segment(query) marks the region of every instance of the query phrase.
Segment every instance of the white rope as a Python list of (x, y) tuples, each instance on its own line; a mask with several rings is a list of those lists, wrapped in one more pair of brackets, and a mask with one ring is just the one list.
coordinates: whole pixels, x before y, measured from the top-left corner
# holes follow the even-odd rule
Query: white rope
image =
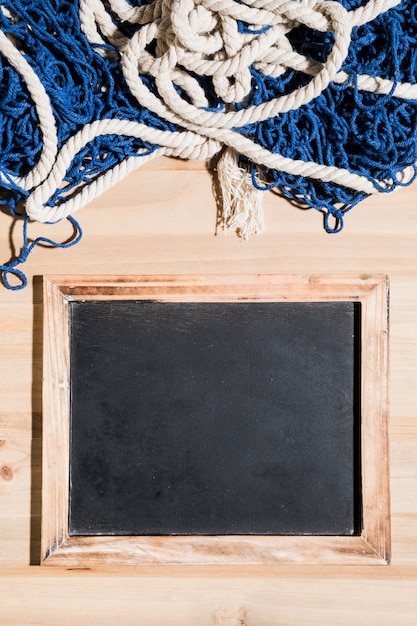
[[(275, 117), (311, 102), (333, 82), (341, 84), (351, 81), (349, 75), (341, 69), (350, 47), (352, 28), (369, 22), (399, 4), (401, 0), (371, 0), (356, 10), (348, 11), (338, 2), (327, 0), (158, 0), (139, 7), (133, 7), (124, 0), (110, 0), (111, 16), (102, 0), (80, 0), (80, 19), (83, 32), (92, 45), (101, 44), (97, 49), (103, 56), (112, 54), (104, 44), (109, 44), (117, 50), (126, 82), (139, 105), (185, 130), (172, 132), (164, 131), (126, 120), (110, 119), (90, 123), (68, 140), (58, 152), (54, 117), (48, 97), (40, 81), (14, 42), (0, 32), (0, 52), (18, 71), (35, 103), (44, 145), (37, 166), (25, 177), (13, 181), (31, 194), (26, 203), (28, 217), (42, 222), (58, 220), (76, 211), (135, 169), (151, 159), (163, 155), (205, 159), (220, 153), (224, 146), (228, 148), (219, 161), (219, 174), (225, 205), (225, 221), (246, 236), (261, 229), (262, 211), (248, 173), (238, 165), (238, 155), (244, 155), (256, 164), (295, 175), (333, 183), (368, 194), (379, 193), (393, 181), (371, 181), (348, 170), (284, 157), (270, 152), (235, 130), (245, 125)], [(65, 197), (64, 177), (74, 157), (95, 138), (109, 134), (138, 138), (160, 147), (147, 155), (142, 151), (101, 175), (86, 186), (71, 193), (55, 207), (46, 206), (48, 201), (59, 189)], [(292, 68), (311, 77), (306, 85), (285, 95), (259, 105), (236, 109), (236, 104), (245, 101), (252, 89), (251, 67), (264, 74), (277, 77)], [(312, 61), (293, 49), (286, 35), (298, 25), (334, 34), (334, 45), (324, 64)], [(417, 99), (417, 85), (400, 84), (378, 77), (359, 75), (355, 81), (359, 90), (382, 94), (394, 93), (397, 98)], [(196, 75), (211, 77), (216, 96), (226, 104), (222, 110), (211, 111), (205, 92)], [(130, 36), (123, 35), (118, 26), (123, 21), (142, 25)], [(157, 92), (153, 93), (141, 77), (145, 75), (154, 77)], [(248, 32), (239, 32), (238, 21), (249, 24)], [(186, 98), (179, 96), (178, 87), (186, 93)]]
[[(214, 140), (209, 142), (204, 137), (199, 137), (188, 131), (178, 132), (160, 131), (142, 124), (124, 120), (111, 120), (105, 119), (85, 126), (74, 136), (70, 138), (60, 151), (47, 179), (35, 189), (26, 202), (27, 214), (34, 220), (42, 222), (49, 221), (56, 221), (74, 212), (99, 195), (104, 191), (103, 177), (105, 180), (105, 190), (113, 185), (124, 176), (157, 156), (163, 155), (205, 159), (213, 156), (221, 149), (221, 145)], [(130, 137), (140, 138), (151, 143), (165, 146), (150, 154), (134, 156), (127, 159), (128, 166), (121, 165), (115, 167), (96, 179), (70, 199), (55, 207), (48, 207), (43, 205), (62, 184), (67, 170), (76, 154), (96, 137), (115, 134)], [(191, 152), (184, 152), (184, 145), (190, 147)]]

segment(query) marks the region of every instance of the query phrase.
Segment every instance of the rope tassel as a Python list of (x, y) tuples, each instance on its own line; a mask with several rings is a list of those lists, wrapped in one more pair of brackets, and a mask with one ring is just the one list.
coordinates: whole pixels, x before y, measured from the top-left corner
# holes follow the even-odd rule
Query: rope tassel
[(252, 235), (259, 233), (263, 230), (264, 220), (264, 213), (262, 201), (263, 192), (253, 186), (251, 173), (240, 164), (238, 154), (231, 148), (226, 148), (222, 154), (217, 165), (217, 176), (220, 187), (223, 214), (222, 219), (224, 226), (228, 229), (235, 230), (239, 237), (246, 240)]

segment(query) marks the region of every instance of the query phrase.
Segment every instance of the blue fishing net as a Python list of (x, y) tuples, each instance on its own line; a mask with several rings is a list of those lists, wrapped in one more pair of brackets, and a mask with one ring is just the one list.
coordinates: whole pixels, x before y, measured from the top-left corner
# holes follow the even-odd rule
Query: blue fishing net
[[(340, 69), (346, 77), (340, 81), (334, 80), (313, 98), (301, 105), (273, 116), (232, 127), (230, 131), (275, 155), (283, 156), (293, 162), (312, 163), (349, 172), (368, 181), (376, 192), (387, 193), (414, 181), (417, 150), (417, 92), (412, 90), (417, 81), (417, 5), (411, 0), (404, 0), (369, 21), (353, 28), (348, 52)], [(94, 42), (85, 32), (80, 14), (82, 4), (73, 0), (3, 0), (0, 4), (0, 31), (36, 74), (46, 95), (55, 126), (57, 159), (72, 137), (98, 120), (124, 120), (169, 133), (181, 132), (192, 127), (171, 116), (164, 116), (157, 108), (141, 105), (128, 83), (121, 62), (123, 49), (99, 24)], [(27, 238), (27, 200), (48, 176), (48, 171), (31, 186), (22, 182), (36, 167), (44, 151), (45, 135), (31, 88), (14, 61), (4, 50), (0, 55), (0, 202), (6, 210), (24, 222), (24, 242), (21, 255), (2, 266), (3, 280), (10, 288), (20, 288), (27, 282), (18, 265), (25, 260), (33, 245)], [(345, 213), (366, 197), (368, 193), (334, 181), (297, 174), (251, 160), (247, 153), (241, 155), (241, 165), (252, 172), (253, 185), (260, 189), (278, 188), (290, 199), (323, 212), (326, 231), (335, 232), (342, 230)], [(44, 207), (57, 207), (105, 174), (133, 157), (139, 160), (161, 148), (159, 143), (121, 132), (96, 135), (74, 154), (61, 180), (43, 202)], [(301, 90), (312, 80), (312, 74), (289, 67), (277, 75), (266, 74), (255, 62), (250, 68), (250, 90), (241, 101), (226, 104), (219, 95), (212, 76), (188, 71), (189, 76), (204, 94), (206, 104), (200, 109), (214, 114), (248, 109)], [(286, 40), (299, 57), (317, 64), (325, 64), (334, 49), (337, 36), (331, 31), (317, 30), (295, 20), (293, 28), (287, 28)], [(117, 8), (142, 7), (145, 1), (100, 2), (118, 36), (129, 42), (145, 25), (124, 17)], [(243, 37), (265, 36), (273, 25), (258, 27), (237, 18), (238, 33)], [(149, 92), (162, 99), (157, 79), (139, 68), (141, 83)], [(374, 3), (364, 0), (340, 0), (339, 4), (350, 12)], [(384, 88), (363, 89), (362, 76), (385, 81)], [(191, 103), (186, 88), (178, 82), (174, 91), (187, 103)], [(149, 56), (158, 57), (157, 43), (150, 41), (145, 49)], [(78, 223), (71, 217), (76, 233), (74, 240), (63, 245), (71, 245), (81, 237)], [(317, 10), (337, 2), (318, 1), (310, 6)], [(22, 283), (13, 286), (7, 278), (14, 273)], [(161, 4), (163, 16), (174, 3)], [(215, 139), (216, 127), (206, 134)], [(184, 75), (187, 71), (180, 63), (179, 69)], [(410, 91), (397, 89), (409, 85)], [(411, 167), (411, 174), (403, 175)]]

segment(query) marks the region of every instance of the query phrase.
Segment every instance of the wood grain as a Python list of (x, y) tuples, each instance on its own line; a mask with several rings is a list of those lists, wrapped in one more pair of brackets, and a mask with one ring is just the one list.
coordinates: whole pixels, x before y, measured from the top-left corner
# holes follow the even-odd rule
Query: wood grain
[[(417, 612), (417, 348), (417, 190), (415, 185), (384, 197), (368, 199), (349, 213), (342, 233), (328, 236), (322, 231), (322, 216), (316, 211), (301, 211), (273, 194), (265, 194), (266, 228), (262, 234), (242, 243), (231, 233), (214, 235), (216, 209), (211, 190), (212, 183), (204, 164), (163, 159), (150, 163), (77, 214), (84, 231), (82, 243), (68, 251), (37, 247), (22, 268), (28, 273), (29, 288), (16, 293), (0, 288), (0, 440), (5, 440), (8, 448), (0, 447), (0, 465), (5, 461), (5, 450), (24, 451), (19, 478), (8, 482), (0, 480), (0, 623), (21, 626), (115, 624), (211, 626), (221, 619), (238, 622), (245, 608), (247, 626), (334, 626), (415, 625)], [(337, 566), (167, 566), (119, 567), (69, 571), (65, 568), (39, 568), (28, 564), (39, 562), (40, 512), (40, 455), (42, 352), (42, 288), (40, 275), (51, 274), (252, 274), (384, 274), (390, 277), (390, 440), (392, 548), (391, 564), (387, 567)], [(18, 251), (21, 244), (21, 230), (8, 215), (0, 212), (0, 249), (2, 262), (10, 256), (9, 233)], [(72, 231), (66, 222), (48, 226), (30, 224), (29, 233), (64, 240)], [(149, 194), (152, 180), (159, 182)]]

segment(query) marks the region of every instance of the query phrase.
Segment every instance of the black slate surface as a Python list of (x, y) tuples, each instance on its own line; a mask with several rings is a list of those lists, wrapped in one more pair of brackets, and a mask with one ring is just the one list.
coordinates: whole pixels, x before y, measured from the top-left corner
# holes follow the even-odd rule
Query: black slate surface
[(360, 531), (360, 471), (359, 464), (360, 306), (349, 302), (301, 303), (167, 303), (147, 301), (88, 301), (71, 303), (71, 399), (70, 502), (69, 525), (71, 535), (288, 534), (352, 535)]

